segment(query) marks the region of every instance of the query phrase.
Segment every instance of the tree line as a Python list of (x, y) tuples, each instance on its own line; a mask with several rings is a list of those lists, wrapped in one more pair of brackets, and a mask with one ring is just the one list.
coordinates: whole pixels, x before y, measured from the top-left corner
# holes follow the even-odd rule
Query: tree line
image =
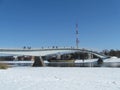
[(107, 50), (103, 50), (101, 53), (108, 56), (115, 56), (119, 58), (120, 58), (120, 50), (115, 50), (113, 49), (109, 50), (105, 49)]

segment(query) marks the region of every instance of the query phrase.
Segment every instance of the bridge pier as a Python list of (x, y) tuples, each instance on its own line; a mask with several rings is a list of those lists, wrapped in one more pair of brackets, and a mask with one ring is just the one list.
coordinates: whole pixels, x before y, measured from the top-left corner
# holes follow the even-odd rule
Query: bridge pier
[(14, 60), (18, 60), (18, 56), (13, 56)]
[(88, 59), (93, 59), (93, 54), (92, 53), (88, 53)]
[(40, 57), (36, 56), (35, 55), (34, 60), (33, 67), (44, 67), (45, 65), (45, 64), (41, 56)]

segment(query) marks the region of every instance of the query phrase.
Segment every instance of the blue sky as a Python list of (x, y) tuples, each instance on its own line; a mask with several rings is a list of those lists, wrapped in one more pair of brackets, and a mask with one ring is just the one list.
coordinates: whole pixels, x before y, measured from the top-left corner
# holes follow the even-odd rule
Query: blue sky
[(79, 37), (79, 42), (80, 40), (79, 47), (81, 48), (102, 49), (120, 49), (120, 44), (119, 40), (120, 36), (120, 0), (0, 0), (0, 46), (1, 48), (10, 47), (20, 47), (18, 48), (25, 46), (38, 47), (59, 46), (75, 46), (75, 37), (76, 39), (75, 32), (75, 24), (78, 23)]

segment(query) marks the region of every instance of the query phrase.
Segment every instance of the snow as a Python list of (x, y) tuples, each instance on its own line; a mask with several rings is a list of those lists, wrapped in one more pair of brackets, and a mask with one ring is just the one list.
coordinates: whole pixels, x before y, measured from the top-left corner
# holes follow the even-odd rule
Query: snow
[(118, 57), (115, 56), (111, 57), (111, 59), (118, 59), (116, 58)]
[(111, 58), (109, 59), (105, 59), (104, 62), (114, 62), (112, 63), (116, 62), (120, 63), (120, 58), (115, 58), (117, 59)]
[(85, 61), (81, 60), (77, 59), (79, 60), (75, 60), (75, 63), (88, 63), (95, 62), (99, 59), (87, 59), (83, 60)]
[(120, 68), (102, 68), (104, 67), (98, 68), (94, 68), (88, 67), (90, 68), (74, 67), (36, 67), (15, 67), (5, 70), (0, 70), (0, 89), (3, 90), (120, 90)]

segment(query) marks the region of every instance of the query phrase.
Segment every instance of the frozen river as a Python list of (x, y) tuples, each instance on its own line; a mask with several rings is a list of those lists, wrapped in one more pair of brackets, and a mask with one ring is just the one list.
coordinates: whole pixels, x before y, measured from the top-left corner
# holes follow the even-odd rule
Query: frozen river
[[(103, 59), (103, 63), (101, 64), (99, 64), (97, 63), (98, 59), (93, 59), (83, 60), (85, 61), (81, 60), (75, 60), (75, 62), (71, 63), (73, 62), (49, 62), (45, 60), (44, 63), (45, 63), (47, 67), (120, 67), (120, 58), (115, 58), (117, 59), (111, 58), (107, 59)], [(32, 66), (34, 62), (35, 61), (12, 61), (8, 60), (10, 61), (0, 61), (0, 63), (4, 63), (9, 65), (17, 67), (20, 67), (23, 66), (21, 67), (26, 66)]]

